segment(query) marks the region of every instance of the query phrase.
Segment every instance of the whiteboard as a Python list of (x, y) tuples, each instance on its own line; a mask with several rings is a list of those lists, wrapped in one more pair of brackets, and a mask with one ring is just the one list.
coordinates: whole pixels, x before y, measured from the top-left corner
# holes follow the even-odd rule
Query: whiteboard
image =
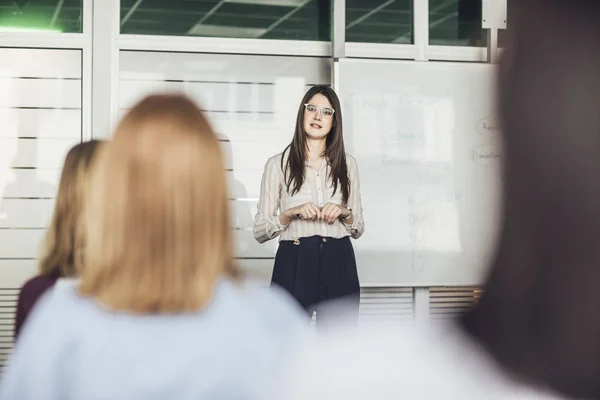
[(500, 165), (501, 153), (500, 130), (495, 114), (495, 67), (488, 64), (400, 61), (341, 60), (337, 66), (338, 77), (336, 87), (342, 102), (345, 141), (348, 153), (354, 156), (358, 163), (365, 220), (365, 234), (354, 243), (362, 286), (437, 286), (476, 285), (482, 283), (494, 249), (497, 232), (500, 202)]

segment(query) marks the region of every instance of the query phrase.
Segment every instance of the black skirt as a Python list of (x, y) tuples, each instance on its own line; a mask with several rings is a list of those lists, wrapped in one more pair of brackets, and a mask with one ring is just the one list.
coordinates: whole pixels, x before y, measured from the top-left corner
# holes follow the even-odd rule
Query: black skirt
[(336, 303), (343, 303), (345, 310), (358, 310), (360, 295), (360, 289), (355, 256), (351, 241), (348, 237), (337, 239), (326, 237), (314, 236), (293, 241), (281, 241), (276, 255), (272, 278), (272, 284), (276, 284), (291, 294), (306, 311), (311, 315), (316, 311), (318, 320), (322, 320), (326, 313), (321, 305)]

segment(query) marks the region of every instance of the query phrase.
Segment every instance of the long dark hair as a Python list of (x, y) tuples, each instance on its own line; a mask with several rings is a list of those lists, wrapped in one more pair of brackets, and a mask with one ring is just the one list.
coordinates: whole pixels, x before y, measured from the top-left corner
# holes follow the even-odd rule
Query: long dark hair
[[(317, 94), (322, 94), (328, 99), (335, 111), (331, 130), (326, 139), (326, 148), (323, 155), (328, 163), (330, 170), (329, 176), (333, 184), (333, 195), (337, 190), (339, 185), (341, 190), (343, 204), (347, 203), (349, 197), (350, 187), (343, 136), (342, 115), (340, 102), (334, 90), (327, 86), (319, 85), (309, 89), (301, 101), (298, 112), (294, 136), (292, 141), (283, 152), (282, 163), (287, 189), (292, 195), (298, 192), (302, 186), (305, 178), (304, 174), (307, 148), (306, 133), (304, 129), (304, 122), (305, 104), (309, 102), (311, 98)], [(290, 153), (284, 162), (286, 153)]]
[(600, 399), (600, 227), (600, 25), (600, 5), (598, 1), (522, 0), (518, 4), (518, 19), (511, 21), (514, 39), (500, 66), (499, 103), (503, 123), (504, 159), (503, 217), (498, 248), (485, 288), (485, 293), (476, 308), (461, 321), (462, 328), (481, 344), (508, 373), (525, 383), (551, 389), (570, 398)]

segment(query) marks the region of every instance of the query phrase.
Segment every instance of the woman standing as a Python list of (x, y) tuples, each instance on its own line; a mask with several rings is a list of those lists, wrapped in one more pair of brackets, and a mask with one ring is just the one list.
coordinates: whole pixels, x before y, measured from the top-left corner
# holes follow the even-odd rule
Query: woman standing
[[(267, 161), (262, 180), (260, 200), (254, 226), (254, 234), (257, 241), (262, 243), (279, 236), (280, 240), (272, 277), (272, 283), (279, 285), (291, 294), (310, 315), (317, 310), (317, 305), (325, 301), (343, 299), (348, 301), (353, 311), (358, 309), (360, 288), (353, 248), (349, 238), (359, 238), (364, 230), (364, 225), (356, 160), (345, 153), (340, 102), (334, 91), (327, 86), (315, 86), (306, 93), (299, 107), (294, 137), (290, 145), (285, 150)], [(323, 308), (317, 319), (322, 322), (324, 312)]]

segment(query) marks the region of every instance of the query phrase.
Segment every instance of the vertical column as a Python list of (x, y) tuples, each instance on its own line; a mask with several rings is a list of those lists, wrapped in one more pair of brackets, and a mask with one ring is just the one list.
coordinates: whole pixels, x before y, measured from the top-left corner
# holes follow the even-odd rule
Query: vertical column
[(85, 43), (82, 49), (82, 99), (81, 103), (82, 111), (82, 133), (81, 138), (83, 142), (91, 139), (92, 131), (92, 52), (93, 0), (83, 0), (82, 20), (83, 22), (83, 34), (85, 38)]
[(429, 324), (430, 320), (429, 308), (430, 304), (429, 293), (429, 288), (423, 287), (415, 287), (414, 290), (414, 321), (417, 328), (425, 327)]
[(425, 61), (427, 60), (426, 51), (429, 45), (429, 0), (414, 0), (413, 5), (413, 20), (414, 42), (417, 49), (417, 55), (416, 60)]
[(345, 49), (346, 13), (345, 6), (346, 8), (345, 0), (333, 0), (332, 3), (333, 10), (332, 15), (332, 73), (332, 78), (331, 80), (334, 90), (339, 91), (339, 81), (338, 79), (339, 61), (345, 57)]
[(104, 138), (110, 136), (112, 128), (118, 117), (118, 91), (119, 53), (116, 41), (120, 28), (120, 0), (93, 0), (92, 29), (92, 138)]
[[(413, 0), (413, 21), (414, 43), (417, 49), (416, 61), (427, 61), (426, 51), (429, 45), (429, 0)], [(429, 289), (421, 287), (414, 287), (414, 321), (416, 327), (426, 326), (429, 322)]]
[(488, 40), (488, 56), (487, 58), (489, 63), (498, 63), (498, 29), (506, 29), (507, 19), (507, 0), (482, 0), (482, 28), (488, 30), (487, 34)]
[(487, 42), (488, 46), (487, 49), (487, 58), (488, 62), (494, 64), (498, 62), (498, 29), (488, 29), (487, 34)]

